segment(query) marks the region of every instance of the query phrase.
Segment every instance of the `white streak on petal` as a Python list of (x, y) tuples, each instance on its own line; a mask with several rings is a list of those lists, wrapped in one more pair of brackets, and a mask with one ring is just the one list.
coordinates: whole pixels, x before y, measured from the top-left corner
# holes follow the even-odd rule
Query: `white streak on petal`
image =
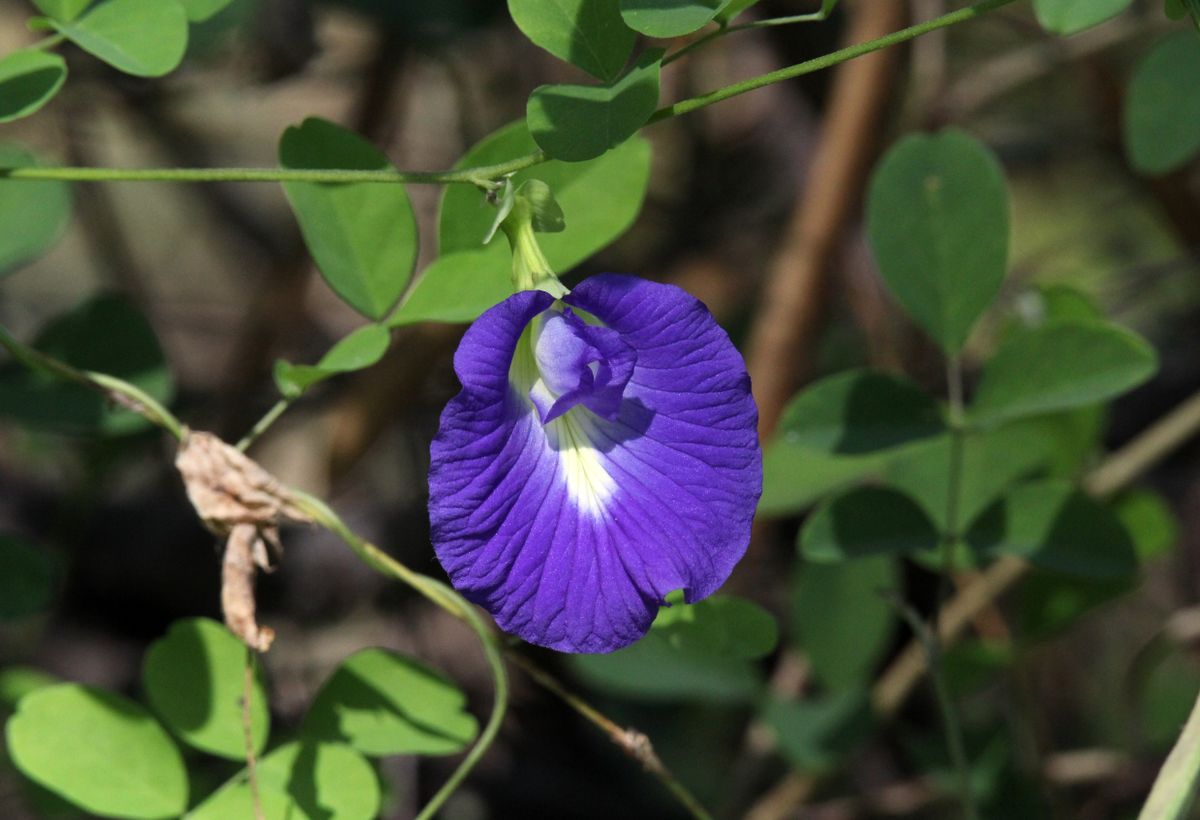
[(605, 467), (603, 454), (592, 443), (593, 420), (589, 418), (590, 411), (582, 407), (576, 407), (544, 426), (548, 442), (557, 453), (569, 497), (579, 510), (597, 518), (603, 513), (616, 490), (616, 482)]

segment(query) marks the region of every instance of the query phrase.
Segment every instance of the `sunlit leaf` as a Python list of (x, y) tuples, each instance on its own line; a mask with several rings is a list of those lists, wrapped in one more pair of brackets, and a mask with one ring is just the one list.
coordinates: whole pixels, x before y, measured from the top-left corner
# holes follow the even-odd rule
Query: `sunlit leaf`
[(902, 493), (885, 487), (860, 487), (833, 498), (820, 506), (806, 521), (798, 537), (801, 554), (810, 561), (835, 562), (877, 555), (898, 555), (936, 548), (940, 537), (933, 524), (918, 504)]
[(814, 451), (789, 441), (785, 438), (770, 441), (764, 449), (763, 463), (764, 477), (763, 492), (758, 509), (759, 514), (767, 516), (781, 516), (795, 514), (805, 510), (827, 493), (841, 489), (868, 475), (881, 473), (886, 465), (889, 457), (887, 452), (863, 456), (843, 456)]
[(67, 74), (67, 64), (59, 55), (38, 50), (26, 50), (11, 53), (0, 60), (0, 124), (28, 116), (41, 108), (55, 96), (65, 81)]
[(406, 754), (441, 755), (459, 752), (476, 737), (478, 727), (476, 719), (465, 709), (466, 697), (456, 685), (439, 672), (413, 659), (382, 649), (366, 649), (355, 654), (342, 663), (321, 689), (305, 721), (303, 731), (305, 738), (318, 741), (343, 742), (365, 754), (375, 756)]
[(310, 387), (335, 375), (367, 368), (378, 362), (387, 351), (390, 341), (390, 334), (384, 326), (371, 324), (361, 327), (337, 342), (320, 360), (316, 365), (295, 365), (280, 359), (274, 366), (274, 377), (277, 387), (284, 396), (293, 397), (298, 396)]
[[(244, 671), (247, 655), (247, 648), (221, 624), (208, 619), (194, 618), (174, 622), (165, 637), (152, 644), (144, 658), (143, 685), (149, 705), (178, 738), (196, 749), (233, 760), (244, 759), (246, 745), (242, 706)], [(260, 669), (256, 669), (250, 707), (252, 734), (255, 752), (261, 752), (267, 740), (269, 717), (266, 692)]]
[(619, 0), (621, 17), (631, 29), (653, 38), (674, 38), (697, 31), (713, 20), (724, 4), (724, 0)]
[(647, 50), (626, 75), (606, 86), (568, 84), (540, 86), (533, 91), (527, 103), (526, 118), (530, 132), (537, 143), (550, 157), (569, 162), (580, 162), (598, 157), (628, 140), (645, 124), (656, 108), (659, 95), (659, 76), (662, 50)]
[(1038, 21), (1047, 31), (1064, 35), (1070, 35), (1091, 27), (1112, 18), (1131, 6), (1133, 0), (1034, 0), (1034, 8)]
[[(360, 754), (346, 745), (327, 743), (289, 743), (276, 749), (259, 761), (257, 770), (264, 820), (371, 820), (379, 816), (381, 793), (378, 777), (370, 763)], [(243, 774), (210, 796), (186, 816), (190, 820), (227, 820), (231, 818), (251, 818), (255, 816), (252, 794)]]
[(62, 684), (36, 690), (19, 701), (17, 711), (6, 725), (7, 747), (16, 766), (32, 780), (87, 811), (98, 815), (153, 820), (181, 815), (187, 803), (188, 781), (180, 753), (165, 731), (140, 706), (107, 691), (75, 684)]
[[(407, 286), (417, 259), (418, 239), (414, 213), (404, 186), (398, 183), (323, 183), (289, 182), (283, 185), (308, 247), (324, 279), (341, 299), (367, 317), (378, 321), (386, 315)], [(384, 154), (361, 137), (337, 125), (316, 117), (286, 129), (280, 143), (280, 165), (290, 169), (386, 170), (392, 167)]]
[(188, 39), (188, 20), (183, 6), (176, 0), (104, 0), (78, 19), (55, 21), (54, 26), (61, 34), (81, 48), (126, 74), (145, 77), (157, 77), (167, 74), (180, 64), (186, 51)]
[(573, 64), (604, 82), (612, 82), (620, 73), (632, 51), (636, 35), (622, 20), (616, 0), (508, 0), (509, 11), (516, 25), (532, 42), (563, 60)]
[(34, 6), (44, 14), (56, 20), (68, 22), (76, 18), (91, 4), (93, 0), (32, 0)]

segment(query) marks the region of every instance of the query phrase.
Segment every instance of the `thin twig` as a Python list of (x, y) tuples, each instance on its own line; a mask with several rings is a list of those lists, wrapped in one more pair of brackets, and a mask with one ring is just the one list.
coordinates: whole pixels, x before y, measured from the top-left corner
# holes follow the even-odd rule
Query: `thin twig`
[(254, 651), (247, 646), (245, 652), (241, 706), (241, 713), (244, 738), (247, 782), (251, 795), (255, 820), (264, 820), (265, 816), (263, 810), (257, 772), (257, 761), (255, 751), (252, 711), (255, 671)]

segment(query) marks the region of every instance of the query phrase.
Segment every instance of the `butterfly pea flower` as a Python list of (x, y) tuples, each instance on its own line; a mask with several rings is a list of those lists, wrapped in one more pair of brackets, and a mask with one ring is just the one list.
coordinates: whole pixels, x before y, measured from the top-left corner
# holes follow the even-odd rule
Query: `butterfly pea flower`
[(756, 435), (757, 413), (743, 359), (702, 303), (678, 288), (621, 274), (594, 275), (560, 298), (541, 290), (522, 290), (484, 313), (467, 331), (453, 361), (463, 390), (445, 408), (431, 449), (430, 510), (434, 550), (458, 591), (490, 612), (501, 628), (531, 643), (567, 652), (600, 653), (622, 648), (645, 634), (668, 593), (682, 589), (687, 603), (704, 598), (721, 586), (747, 548), (752, 517), (761, 491), (761, 454)]

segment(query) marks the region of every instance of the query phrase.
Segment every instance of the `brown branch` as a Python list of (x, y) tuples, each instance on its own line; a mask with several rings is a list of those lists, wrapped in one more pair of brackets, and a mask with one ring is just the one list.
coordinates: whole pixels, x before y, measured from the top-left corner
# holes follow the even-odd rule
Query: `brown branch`
[[(900, 54), (896, 49), (886, 49), (842, 65), (835, 74), (830, 105), (812, 161), (809, 182), (791, 218), (766, 278), (763, 296), (749, 337), (747, 361), (760, 414), (759, 435), (766, 440), (774, 431), (783, 408), (812, 364), (812, 351), (827, 308), (832, 270), (847, 225), (858, 210), (867, 173), (878, 144), (880, 125), (894, 86)], [(861, 3), (854, 12), (846, 42), (865, 42), (882, 36), (902, 26), (907, 15), (902, 0)]]

